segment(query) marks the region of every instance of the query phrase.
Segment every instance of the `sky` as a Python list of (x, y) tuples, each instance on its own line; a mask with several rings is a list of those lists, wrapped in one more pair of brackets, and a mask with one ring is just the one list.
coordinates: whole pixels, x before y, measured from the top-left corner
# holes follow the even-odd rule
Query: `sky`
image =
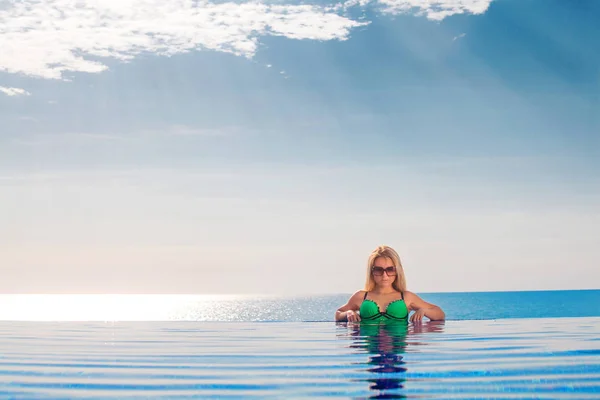
[(153, 0), (107, 0), (83, 2), (72, 0), (0, 0), (0, 293), (104, 293), (283, 294), (350, 293), (363, 287), (368, 254), (379, 244), (388, 244), (400, 253), (410, 291), (425, 292), (580, 289), (600, 287), (600, 24), (600, 2), (593, 0), (401, 0), (332, 2)]

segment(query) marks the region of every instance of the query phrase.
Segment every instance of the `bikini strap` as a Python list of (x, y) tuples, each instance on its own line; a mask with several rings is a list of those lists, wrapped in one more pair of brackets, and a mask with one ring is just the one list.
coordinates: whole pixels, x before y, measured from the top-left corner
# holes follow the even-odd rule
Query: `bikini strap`
[(368, 292), (369, 291), (365, 291), (365, 294), (363, 300), (365, 300), (367, 296)]
[(403, 291), (399, 292), (401, 293), (401, 299), (404, 300), (404, 296)]

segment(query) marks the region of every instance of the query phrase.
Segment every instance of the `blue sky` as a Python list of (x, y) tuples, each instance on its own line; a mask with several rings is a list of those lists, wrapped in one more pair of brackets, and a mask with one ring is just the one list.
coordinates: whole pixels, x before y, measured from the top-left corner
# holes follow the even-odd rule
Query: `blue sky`
[(380, 242), (394, 246), (404, 259), (409, 288), (415, 291), (509, 290), (597, 287), (600, 233), (600, 137), (600, 4), (594, 1), (441, 0), (436, 2), (405, 0), (299, 4), (286, 2), (253, 3), (135, 0), (80, 6), (69, 0), (0, 3), (0, 255), (4, 279), (0, 292), (55, 292), (306, 293), (349, 292), (362, 287), (367, 254)]

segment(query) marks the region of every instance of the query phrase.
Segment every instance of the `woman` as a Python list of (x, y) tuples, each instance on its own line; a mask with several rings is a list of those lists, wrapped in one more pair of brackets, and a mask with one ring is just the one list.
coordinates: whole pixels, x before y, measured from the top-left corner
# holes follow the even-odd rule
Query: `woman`
[(445, 320), (445, 314), (440, 307), (425, 301), (415, 294), (406, 290), (406, 281), (399, 257), (395, 250), (387, 246), (379, 246), (370, 255), (367, 265), (367, 278), (364, 290), (360, 290), (353, 294), (346, 304), (339, 308), (335, 314), (335, 321), (346, 321), (350, 322), (391, 320), (408, 321), (410, 311), (415, 311), (410, 317), (411, 322), (422, 321), (424, 316), (432, 320)]

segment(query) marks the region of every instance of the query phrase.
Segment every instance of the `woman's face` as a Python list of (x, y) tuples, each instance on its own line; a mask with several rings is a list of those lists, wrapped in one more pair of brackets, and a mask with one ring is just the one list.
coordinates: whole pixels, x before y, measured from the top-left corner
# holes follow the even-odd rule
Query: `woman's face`
[(372, 273), (375, 284), (382, 287), (390, 287), (396, 278), (397, 273), (396, 269), (392, 260), (386, 257), (377, 257), (374, 262), (372, 269)]

